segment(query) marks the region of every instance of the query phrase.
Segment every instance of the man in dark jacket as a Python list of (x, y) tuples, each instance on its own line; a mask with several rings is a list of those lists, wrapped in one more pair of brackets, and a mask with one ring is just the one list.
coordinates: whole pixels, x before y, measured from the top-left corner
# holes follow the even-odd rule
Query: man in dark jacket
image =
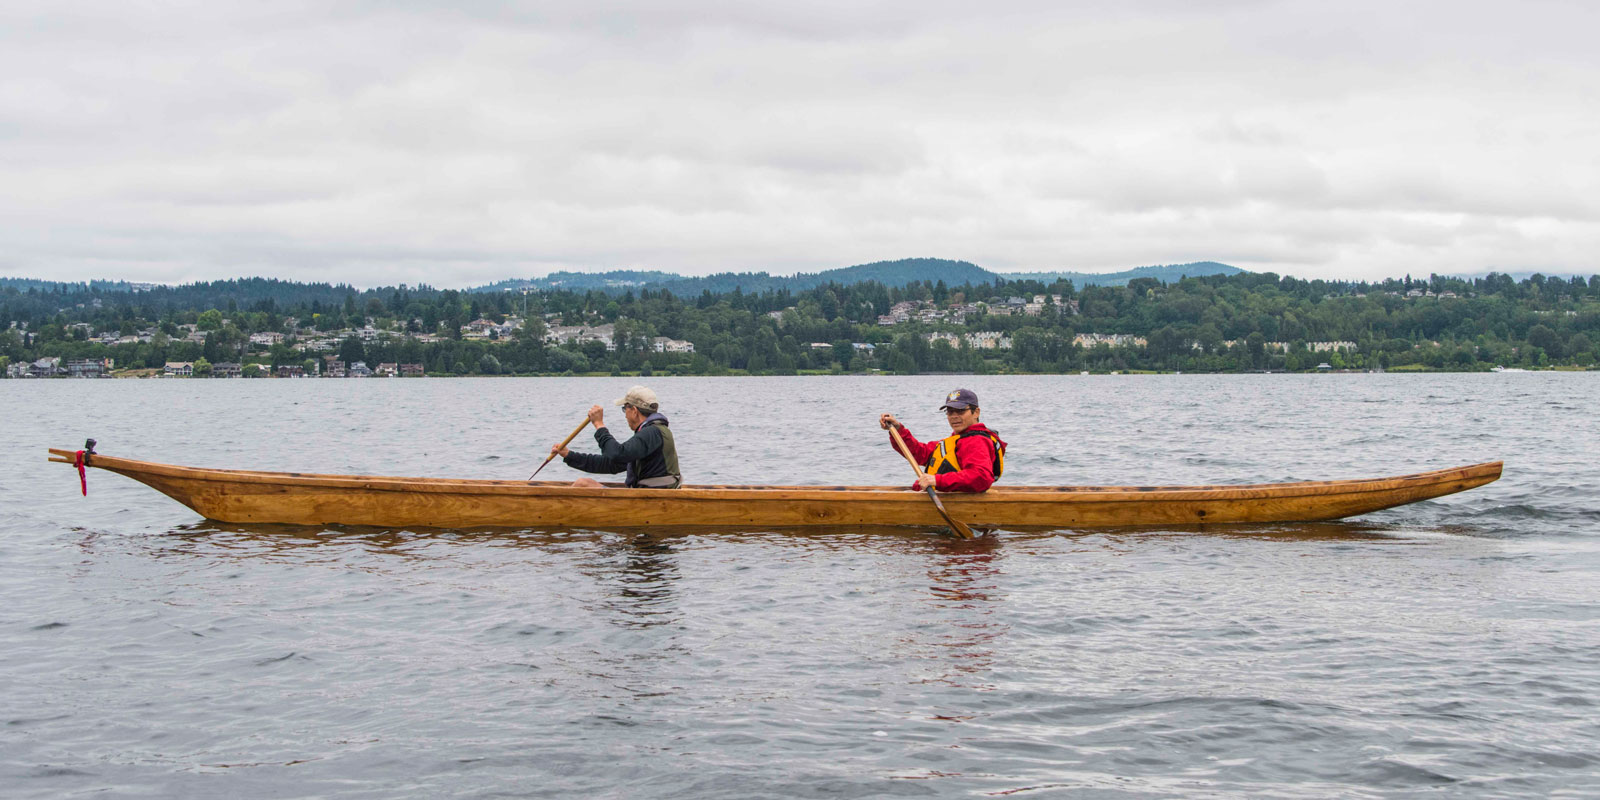
[[(923, 467), (923, 473), (913, 485), (914, 489), (921, 490), (931, 486), (941, 492), (985, 492), (1003, 472), (1006, 443), (979, 421), (981, 411), (976, 394), (969, 389), (958, 389), (949, 393), (941, 409), (953, 434), (942, 440), (919, 442), (903, 424), (890, 414), (881, 414), (880, 426), (886, 430), (892, 427), (897, 428), (911, 457)], [(890, 437), (891, 446), (898, 448)]]
[[(576, 453), (559, 444), (551, 448), (552, 453), (560, 455), (566, 465), (584, 472), (606, 474), (626, 472), (625, 485), (631, 488), (676, 488), (682, 484), (674, 440), (666, 418), (658, 412), (659, 406), (654, 392), (643, 386), (635, 386), (614, 403), (621, 407), (633, 435), (628, 441), (619, 443), (606, 428), (601, 406), (595, 405), (589, 409), (588, 415), (595, 428), (594, 436), (600, 448), (600, 454)], [(604, 485), (590, 478), (580, 478), (572, 485), (592, 488)]]

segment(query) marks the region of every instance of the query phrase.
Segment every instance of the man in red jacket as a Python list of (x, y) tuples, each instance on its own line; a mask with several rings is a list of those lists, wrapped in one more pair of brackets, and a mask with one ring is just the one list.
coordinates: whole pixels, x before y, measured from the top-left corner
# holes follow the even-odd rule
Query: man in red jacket
[(880, 415), (880, 426), (884, 429), (897, 428), (913, 460), (923, 465), (923, 475), (913, 484), (913, 489), (922, 490), (929, 486), (944, 492), (985, 492), (1003, 472), (1006, 443), (979, 421), (980, 410), (976, 393), (966, 389), (957, 389), (949, 394), (942, 408), (953, 435), (941, 440), (924, 443), (918, 441), (907, 428), (890, 414)]

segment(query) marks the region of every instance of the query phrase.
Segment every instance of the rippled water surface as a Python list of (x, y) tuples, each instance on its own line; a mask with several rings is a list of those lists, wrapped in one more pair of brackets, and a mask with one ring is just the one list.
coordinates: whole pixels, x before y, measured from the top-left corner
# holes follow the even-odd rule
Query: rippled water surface
[(0, 497), (0, 793), (8, 797), (803, 797), (980, 796), (1201, 797), (1600, 796), (1600, 373), (1489, 375), (1180, 376), (654, 379), (692, 483), (888, 483), (908, 477), (873, 420), (891, 410), (925, 438), (944, 429), (938, 399), (957, 384), (981, 394), (985, 420), (1010, 442), (1008, 484), (1233, 483), (1382, 476), (1503, 458), (1505, 478), (1475, 491), (1336, 523), (1187, 530), (1000, 532), (969, 543), (918, 530), (700, 531), (319, 529), (214, 524), (134, 481), (92, 470), (85, 499), (70, 468), (45, 462), (45, 447), (77, 447), (90, 435), (107, 454), (200, 466), (453, 477), (524, 478), (591, 404), (620, 396), (630, 379), (222, 381), (0, 381)]

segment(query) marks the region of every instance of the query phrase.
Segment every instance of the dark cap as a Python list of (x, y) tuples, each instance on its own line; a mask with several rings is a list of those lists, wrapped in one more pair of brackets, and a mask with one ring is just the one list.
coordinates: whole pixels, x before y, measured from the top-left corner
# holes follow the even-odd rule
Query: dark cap
[(968, 389), (956, 389), (948, 394), (945, 402), (939, 410), (954, 409), (958, 410), (979, 406), (978, 396)]

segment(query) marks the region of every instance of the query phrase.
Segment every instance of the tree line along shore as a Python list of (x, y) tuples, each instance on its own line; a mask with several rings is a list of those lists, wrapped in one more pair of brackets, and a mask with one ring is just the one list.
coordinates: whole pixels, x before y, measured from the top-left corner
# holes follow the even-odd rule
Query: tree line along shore
[(1176, 371), (1200, 373), (1317, 370), (1487, 370), (1493, 368), (1591, 368), (1600, 360), (1600, 278), (1406, 278), (1372, 282), (1307, 281), (1264, 272), (1161, 280), (1140, 278), (1121, 286), (1075, 286), (1069, 281), (1008, 280), (950, 286), (942, 280), (821, 285), (804, 291), (710, 292), (681, 298), (668, 290), (538, 290), (471, 292), (405, 286), (370, 289), (254, 279), (128, 291), (78, 284), (0, 289), (0, 366), (8, 377), (44, 377), (70, 374), (143, 375), (171, 373), (173, 364), (240, 376), (345, 375), (379, 371), (417, 375), (540, 375), (563, 374), (730, 375), (964, 372), (981, 374)]

